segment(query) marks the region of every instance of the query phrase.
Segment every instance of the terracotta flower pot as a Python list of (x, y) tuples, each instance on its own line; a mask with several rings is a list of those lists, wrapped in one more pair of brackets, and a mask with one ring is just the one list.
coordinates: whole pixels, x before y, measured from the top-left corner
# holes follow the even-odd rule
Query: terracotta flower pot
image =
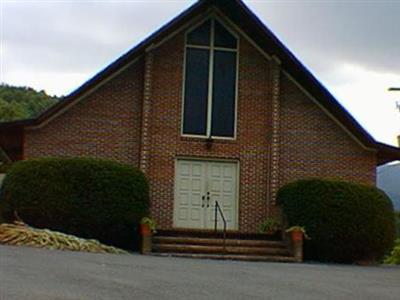
[(140, 224), (140, 234), (143, 236), (151, 236), (151, 230), (149, 225), (147, 224)]
[(295, 230), (291, 231), (292, 242), (293, 241), (302, 241), (303, 239), (303, 232), (299, 230)]

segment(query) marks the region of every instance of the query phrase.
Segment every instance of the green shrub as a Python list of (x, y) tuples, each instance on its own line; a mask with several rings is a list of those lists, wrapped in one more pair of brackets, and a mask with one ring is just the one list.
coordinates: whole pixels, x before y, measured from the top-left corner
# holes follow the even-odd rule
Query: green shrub
[(298, 181), (285, 185), (278, 193), (278, 201), (282, 206), (285, 215), (290, 226), (298, 225), (305, 227), (311, 239), (305, 242), (305, 258), (315, 260), (348, 263), (364, 260), (379, 260), (392, 248), (395, 231), (393, 206), (386, 194), (374, 187), (338, 181), (312, 179)]
[(8, 172), (7, 171), (11, 166), (11, 164), (5, 164), (0, 162), (0, 174), (4, 173)]
[(388, 264), (393, 264), (400, 265), (400, 239), (398, 239), (395, 241), (395, 245), (389, 256), (386, 258), (384, 262)]
[(97, 239), (104, 243), (125, 248), (132, 248), (135, 241), (137, 225), (142, 217), (147, 215), (149, 206), (148, 185), (145, 177), (140, 171), (131, 167), (110, 161), (84, 158), (46, 158), (16, 162), (8, 171), (5, 179), (0, 197), (0, 211), (4, 219), (9, 222), (14, 220), (16, 211), (19, 217), (30, 225), (40, 228), (46, 228), (71, 234), (84, 238), (92, 238)]
[(400, 211), (396, 211), (398, 212), (395, 212), (395, 218), (396, 222), (395, 220), (396, 226), (396, 234), (397, 238), (399, 238), (400, 240)]

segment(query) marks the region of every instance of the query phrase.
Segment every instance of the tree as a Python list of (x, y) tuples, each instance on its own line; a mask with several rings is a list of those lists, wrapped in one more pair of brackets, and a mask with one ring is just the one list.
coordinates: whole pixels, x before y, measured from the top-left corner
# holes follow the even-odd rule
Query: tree
[(36, 117), (39, 114), (57, 102), (58, 98), (49, 95), (42, 91), (37, 91), (28, 87), (17, 87), (4, 84), (0, 84), (0, 122), (18, 120)]
[(1, 98), (0, 99), (0, 120), (3, 121), (10, 121), (28, 118), (28, 114), (17, 102), (11, 103), (6, 102), (6, 101)]

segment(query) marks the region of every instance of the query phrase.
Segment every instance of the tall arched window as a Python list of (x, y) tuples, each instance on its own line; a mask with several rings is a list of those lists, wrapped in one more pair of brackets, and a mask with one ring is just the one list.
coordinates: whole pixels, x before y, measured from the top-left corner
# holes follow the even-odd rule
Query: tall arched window
[(235, 134), (237, 65), (238, 45), (238, 38), (224, 27), (221, 23), (214, 19), (211, 19), (204, 22), (200, 25), (187, 33), (186, 38), (186, 46), (185, 69), (183, 123), (183, 134), (207, 137), (234, 138)]

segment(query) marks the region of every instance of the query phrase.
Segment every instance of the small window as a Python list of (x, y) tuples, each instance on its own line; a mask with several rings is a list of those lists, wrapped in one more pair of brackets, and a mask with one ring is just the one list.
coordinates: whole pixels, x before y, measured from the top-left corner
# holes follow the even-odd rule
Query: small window
[(203, 23), (186, 34), (186, 46), (183, 121), (183, 134), (206, 137), (232, 138), (235, 136), (236, 96), (237, 66), (237, 55), (238, 39), (219, 22), (213, 19)]
[(211, 25), (211, 21), (210, 20), (205, 22), (187, 35), (187, 44), (201, 46), (209, 46), (210, 42)]
[(236, 49), (237, 45), (237, 39), (229, 32), (218, 22), (215, 22), (215, 41), (214, 43), (215, 47), (220, 47)]

